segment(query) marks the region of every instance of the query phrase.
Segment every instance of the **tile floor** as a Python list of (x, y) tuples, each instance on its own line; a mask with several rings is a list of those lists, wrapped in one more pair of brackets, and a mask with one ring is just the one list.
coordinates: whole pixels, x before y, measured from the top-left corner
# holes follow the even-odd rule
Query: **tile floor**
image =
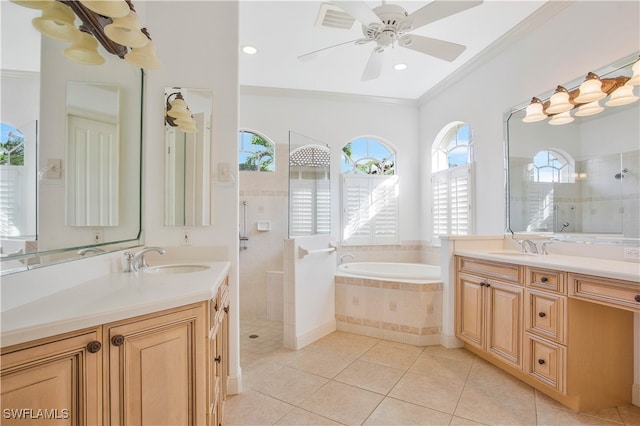
[(282, 323), (259, 321), (241, 321), (241, 362), (243, 370), (243, 393), (229, 397), (225, 405), (225, 425), (476, 425), (640, 425), (640, 408), (633, 406), (620, 407), (589, 413), (577, 413), (569, 410), (527, 385), (463, 349), (446, 349), (440, 346), (418, 347), (337, 331), (299, 351), (293, 351), (282, 348)]

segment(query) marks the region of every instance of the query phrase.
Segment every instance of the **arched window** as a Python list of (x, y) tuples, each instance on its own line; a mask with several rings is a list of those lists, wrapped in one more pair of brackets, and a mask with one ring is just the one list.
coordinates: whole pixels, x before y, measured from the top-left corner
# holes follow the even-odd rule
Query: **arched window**
[(361, 137), (353, 140), (342, 147), (342, 163), (341, 167), (342, 175), (342, 244), (347, 245), (370, 245), (399, 244), (398, 178), (395, 174), (396, 162), (396, 152), (383, 142), (375, 138), (367, 137)]
[(472, 215), (473, 189), (472, 173), (473, 153), (472, 134), (470, 126), (463, 122), (453, 122), (443, 128), (438, 135), (432, 145), (432, 231), (434, 242), (439, 242), (439, 235), (465, 235), (471, 233), (474, 220)]
[(552, 149), (547, 149), (539, 152), (533, 157), (533, 162), (529, 164), (529, 180), (535, 182), (562, 183), (574, 183), (574, 176), (575, 164), (573, 158), (567, 153)]
[(239, 133), (238, 143), (239, 149), (239, 171), (252, 171), (271, 172), (275, 171), (275, 162), (274, 143), (264, 136), (254, 132), (241, 130)]

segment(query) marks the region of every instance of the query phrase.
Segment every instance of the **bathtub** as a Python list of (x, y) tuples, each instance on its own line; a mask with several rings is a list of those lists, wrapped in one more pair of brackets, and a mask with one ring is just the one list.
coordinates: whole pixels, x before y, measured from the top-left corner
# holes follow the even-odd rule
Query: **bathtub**
[(366, 277), (381, 278), (390, 278), (412, 280), (440, 280), (440, 266), (417, 263), (402, 263), (380, 262), (354, 262), (352, 263), (345, 263), (338, 266), (337, 271), (341, 273)]
[(339, 265), (335, 277), (335, 313), (337, 329), (352, 333), (420, 346), (436, 345), (440, 343), (440, 336), (442, 324), (442, 297), (443, 283), (440, 277), (440, 266), (412, 263), (368, 262), (354, 262)]

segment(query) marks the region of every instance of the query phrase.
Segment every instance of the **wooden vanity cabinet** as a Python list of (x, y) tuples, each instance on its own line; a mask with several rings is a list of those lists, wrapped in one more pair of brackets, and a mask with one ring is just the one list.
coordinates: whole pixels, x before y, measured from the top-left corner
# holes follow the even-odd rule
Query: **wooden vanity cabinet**
[[(585, 276), (558, 271), (456, 256), (456, 335), (465, 342), (466, 348), (574, 410), (585, 411), (627, 404), (631, 401), (633, 369), (633, 314), (622, 305), (614, 306), (611, 301), (614, 296), (629, 304), (630, 283)], [(489, 299), (499, 297), (507, 300), (504, 288), (517, 288), (517, 282), (523, 287), (524, 322), (516, 323), (515, 292), (511, 309), (506, 302), (491, 305)], [(503, 348), (512, 342), (513, 351), (522, 341), (522, 355), (515, 356)], [(606, 286), (607, 296), (606, 303), (591, 303), (597, 299), (593, 294), (604, 293)], [(580, 299), (569, 297), (581, 290)], [(502, 292), (490, 297), (493, 288)]]
[(100, 327), (3, 348), (0, 358), (2, 388), (1, 393), (2, 425), (27, 425), (36, 424), (59, 425), (98, 425), (102, 423), (102, 396), (101, 379), (103, 350), (101, 342)]
[(210, 426), (221, 426), (223, 423), (223, 416), (224, 404), (227, 394), (227, 387), (229, 371), (229, 324), (228, 317), (230, 302), (228, 280), (225, 280), (221, 286), (216, 296), (209, 301), (209, 330), (208, 334), (209, 340), (208, 377), (207, 391), (208, 399), (207, 424)]

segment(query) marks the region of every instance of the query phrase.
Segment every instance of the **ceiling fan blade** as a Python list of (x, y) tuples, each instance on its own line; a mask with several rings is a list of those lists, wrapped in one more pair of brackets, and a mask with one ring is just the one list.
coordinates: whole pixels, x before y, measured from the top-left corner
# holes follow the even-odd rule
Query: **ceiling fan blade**
[(398, 44), (403, 47), (410, 49), (451, 62), (453, 61), (466, 50), (466, 46), (446, 41), (413, 34), (403, 36), (400, 40)]
[(316, 57), (320, 53), (333, 48), (352, 43), (359, 43), (363, 44), (370, 41), (366, 39), (355, 39), (357, 40), (352, 40), (330, 46), (310, 52), (303, 54), (296, 58), (302, 61), (307, 61), (312, 59)]
[(383, 58), (382, 51), (377, 48), (374, 48), (370, 56), (365, 69), (361, 77), (361, 81), (366, 81), (375, 79), (379, 77), (382, 69), (383, 62)]
[(481, 0), (464, 0), (460, 1), (442, 0), (434, 0), (434, 1), (419, 9), (414, 12), (407, 17), (407, 21), (412, 23), (411, 28), (412, 30), (471, 8), (479, 5), (484, 2)]
[(334, 1), (329, 3), (334, 5), (350, 15), (362, 24), (366, 26), (372, 23), (377, 23), (381, 22), (380, 18), (374, 13), (372, 9), (367, 6), (367, 4), (362, 1), (358, 0), (354, 1), (349, 1), (345, 0), (343, 1)]

